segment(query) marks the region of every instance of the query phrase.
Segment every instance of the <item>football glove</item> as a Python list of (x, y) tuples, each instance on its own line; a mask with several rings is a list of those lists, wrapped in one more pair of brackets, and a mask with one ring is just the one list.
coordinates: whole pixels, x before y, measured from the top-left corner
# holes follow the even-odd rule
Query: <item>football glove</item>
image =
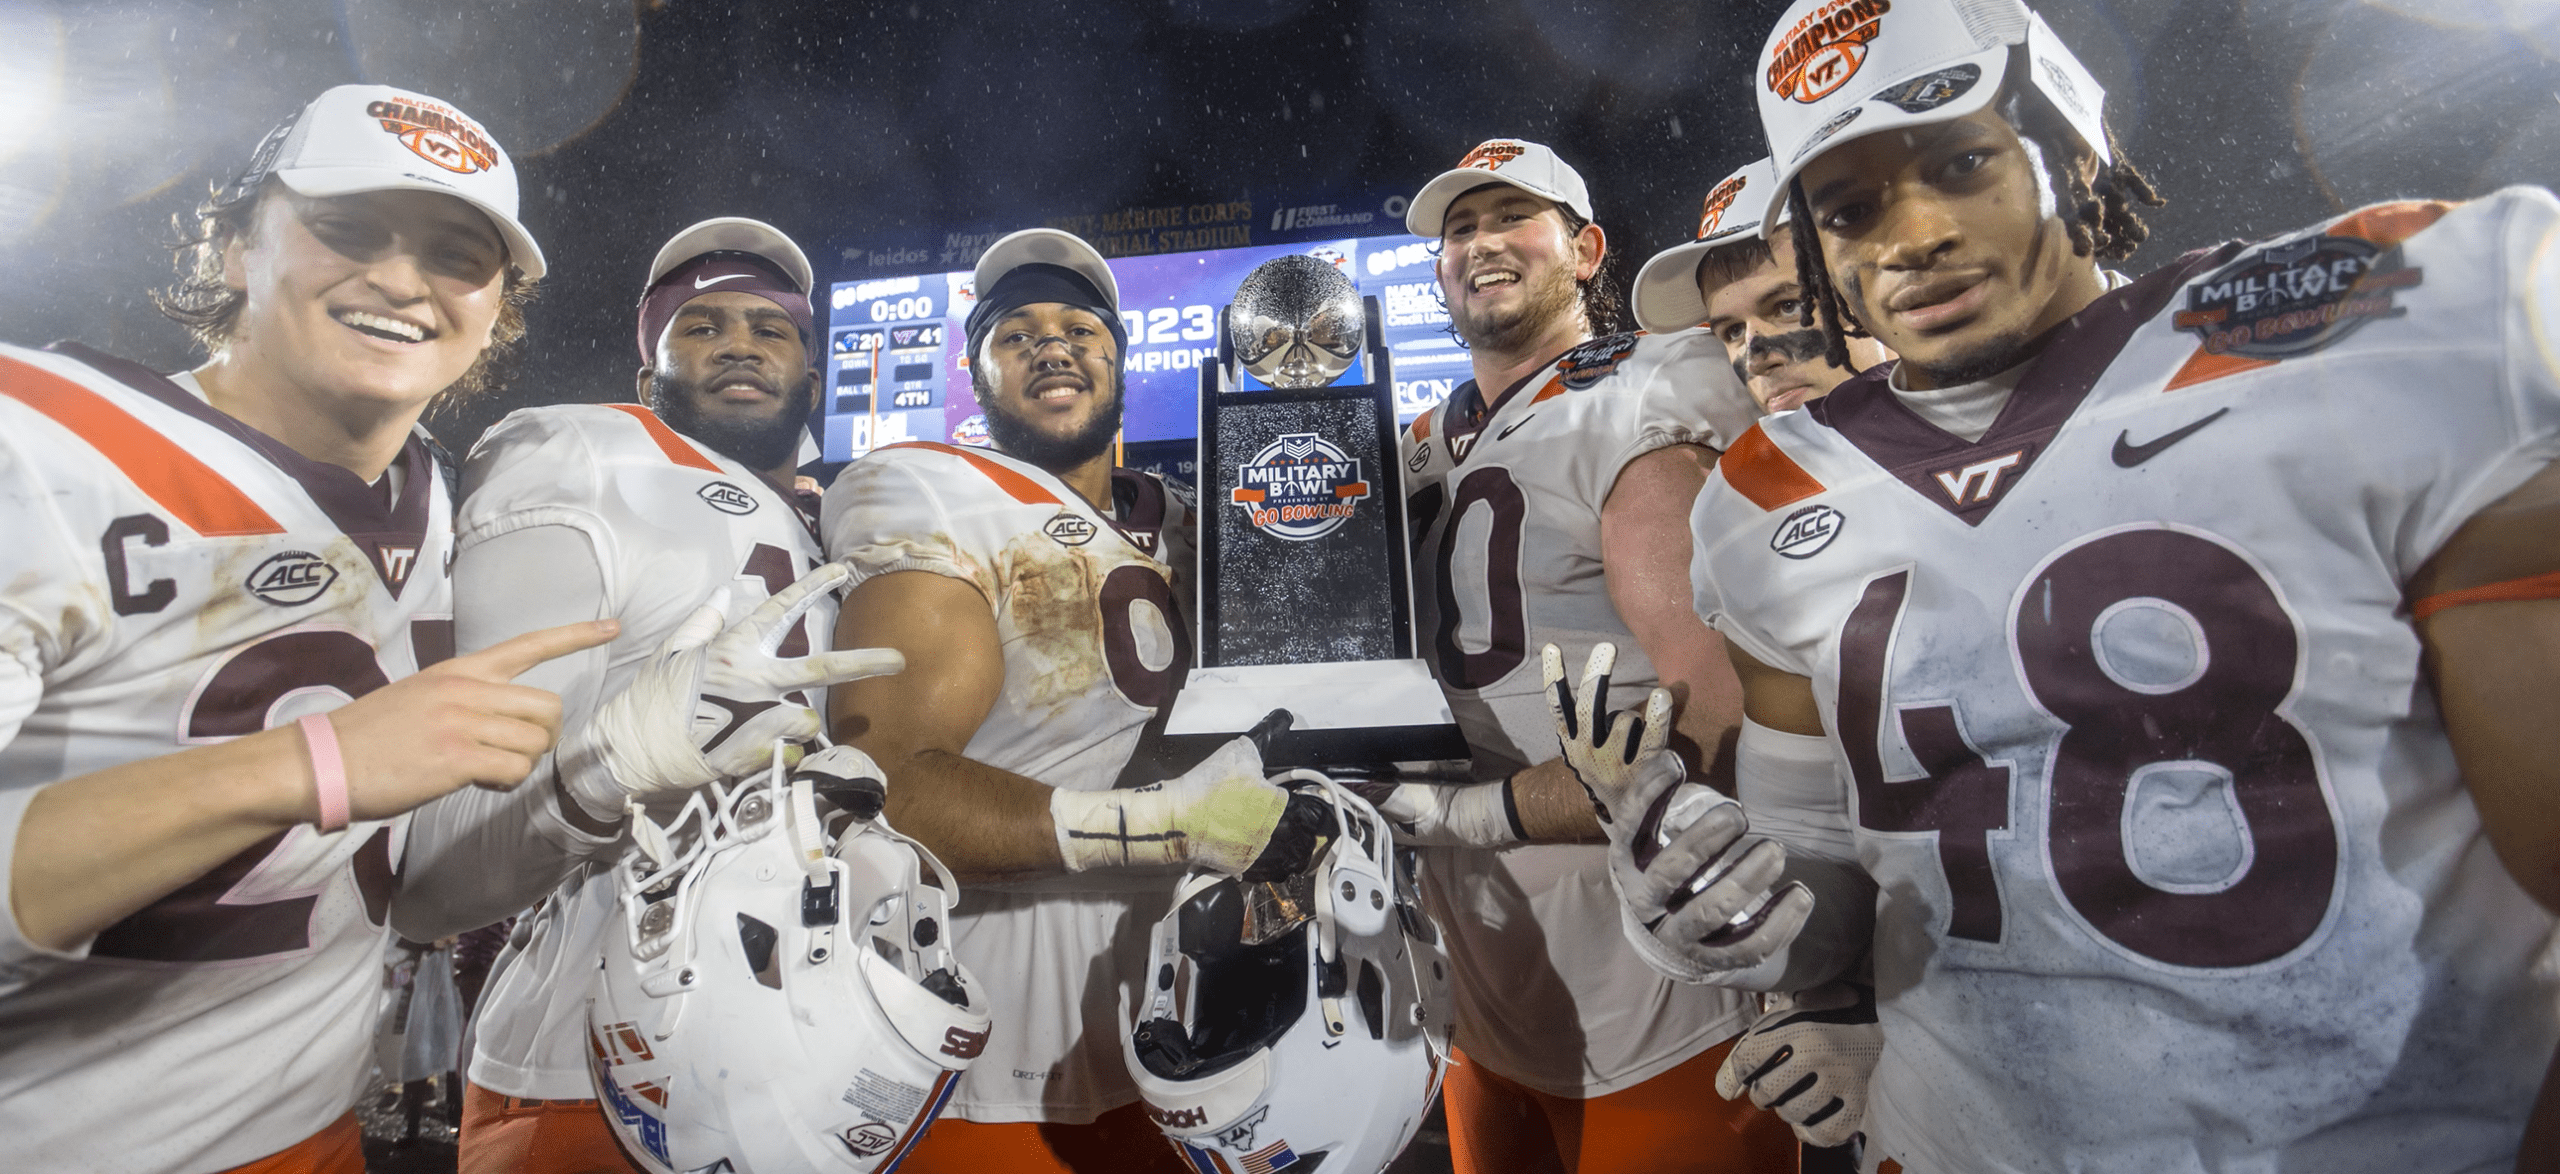
[(1481, 783), (1442, 783), (1382, 779), (1374, 780), (1341, 780), (1342, 786), (1370, 802), (1389, 823), (1397, 842), (1411, 845), (1498, 848), (1528, 839), (1519, 822), (1508, 779)]
[(1622, 920), (1629, 940), (1656, 970), (1685, 981), (1704, 982), (1763, 964), (1783, 950), (1803, 928), (1814, 899), (1800, 883), (1780, 884), (1786, 851), (1776, 841), (1746, 835), (1748, 824), (1738, 803), (1686, 778), (1685, 766), (1668, 748), (1672, 703), (1668, 690), (1653, 689), (1642, 713), (1609, 712), (1605, 705), (1615, 646), (1603, 641), (1589, 654), (1579, 691), (1566, 683), (1561, 651), (1549, 644), (1542, 650), (1542, 670), (1563, 756), (1591, 798), (1609, 842), (1610, 873), (1621, 899)]
[(1781, 1117), (1808, 1146), (1829, 1147), (1846, 1144), (1862, 1127), (1869, 1080), (1881, 1054), (1883, 1041), (1872, 987), (1836, 981), (1801, 993), (1771, 996), (1766, 1012), (1735, 1041), (1716, 1077), (1716, 1091), (1729, 1101), (1747, 1093), (1752, 1103)]
[(1324, 829), (1331, 826), (1329, 804), (1311, 794), (1299, 794), (1266, 779), (1262, 747), (1289, 723), (1286, 711), (1275, 711), (1247, 734), (1231, 740), (1176, 778), (1139, 787), (1096, 791), (1053, 790), (1050, 807), (1061, 857), (1070, 871), (1149, 865), (1184, 865), (1247, 879), (1277, 879), (1301, 870), (1314, 857)]
[(729, 594), (724, 587), (676, 628), (623, 691), (600, 707), (595, 717), (563, 743), (562, 776), (566, 789), (588, 814), (599, 819), (619, 819), (629, 801), (755, 773), (770, 764), (776, 740), (795, 747), (819, 736), (823, 723), (801, 691), (902, 670), (904, 657), (893, 649), (848, 649), (783, 659), (775, 652), (800, 619), (849, 574), (841, 564), (827, 563), (764, 601), (739, 623), (723, 626)]

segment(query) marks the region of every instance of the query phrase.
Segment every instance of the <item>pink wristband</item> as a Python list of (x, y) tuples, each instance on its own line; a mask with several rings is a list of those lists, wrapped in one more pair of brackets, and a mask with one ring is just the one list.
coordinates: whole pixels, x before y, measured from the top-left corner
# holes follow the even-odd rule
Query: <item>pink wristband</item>
[(319, 814), (316, 824), (322, 833), (340, 832), (348, 825), (350, 813), (348, 782), (342, 757), (334, 728), (325, 715), (314, 714), (299, 719), (298, 723), (304, 735), (315, 778)]

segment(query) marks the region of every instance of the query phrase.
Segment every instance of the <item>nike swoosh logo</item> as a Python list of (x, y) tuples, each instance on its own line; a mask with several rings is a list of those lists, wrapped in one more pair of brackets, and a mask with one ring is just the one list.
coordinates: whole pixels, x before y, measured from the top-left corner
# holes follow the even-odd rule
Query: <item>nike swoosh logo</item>
[(748, 274), (732, 274), (706, 278), (697, 277), (694, 281), (694, 288), (699, 290), (724, 281), (749, 276)]
[(2112, 459), (2119, 467), (2132, 468), (2145, 462), (2227, 414), (2230, 408), (2226, 406), (2202, 418), (2148, 442), (2137, 445), (2129, 443), (2129, 431), (2121, 432), (2113, 445)]
[(1497, 440), (1506, 438), (1534, 418), (1534, 412), (1530, 416), (1525, 417), (1497, 433)]

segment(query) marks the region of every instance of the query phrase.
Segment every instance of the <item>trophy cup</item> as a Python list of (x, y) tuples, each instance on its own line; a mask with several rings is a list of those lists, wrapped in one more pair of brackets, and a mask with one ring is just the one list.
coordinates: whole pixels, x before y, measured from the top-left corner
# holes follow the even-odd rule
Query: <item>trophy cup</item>
[[(1266, 765), (1368, 772), (1399, 763), (1465, 758), (1467, 748), (1429, 666), (1416, 656), (1410, 570), (1389, 361), (1374, 299), (1363, 298), (1338, 268), (1313, 256), (1273, 258), (1247, 275), (1226, 310), (1217, 361), (1203, 367), (1198, 458), (1202, 515), (1198, 548), (1196, 661), (1165, 725), (1165, 734), (1181, 738), (1241, 734), (1273, 709), (1289, 709), (1295, 721), (1271, 746)], [(1365, 383), (1334, 385), (1365, 357)], [(1269, 390), (1248, 389), (1242, 375), (1251, 375)]]

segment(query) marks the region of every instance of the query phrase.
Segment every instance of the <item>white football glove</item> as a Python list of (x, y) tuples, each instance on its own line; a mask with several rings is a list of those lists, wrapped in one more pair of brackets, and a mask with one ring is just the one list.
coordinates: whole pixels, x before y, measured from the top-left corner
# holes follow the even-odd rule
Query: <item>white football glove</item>
[(1050, 806), (1059, 852), (1070, 871), (1146, 865), (1182, 865), (1253, 880), (1278, 879), (1303, 871), (1332, 827), (1331, 804), (1313, 792), (1294, 792), (1265, 777), (1262, 745), (1290, 723), (1287, 711), (1274, 711), (1249, 733), (1227, 742), (1194, 767), (1169, 780), (1138, 787), (1086, 792), (1054, 789)]
[(1606, 711), (1608, 676), (1614, 664), (1615, 646), (1603, 641), (1589, 654), (1579, 693), (1566, 684), (1562, 653), (1552, 643), (1542, 649), (1542, 669), (1564, 759), (1589, 794), (1610, 842), (1609, 859), (1628, 939), (1653, 967), (1674, 978), (1699, 983), (1749, 969), (1776, 957), (1803, 928), (1814, 900), (1802, 884), (1780, 884), (1786, 850), (1774, 840), (1745, 836), (1748, 824), (1738, 803), (1686, 778), (1685, 767), (1668, 748), (1673, 702), (1667, 690), (1653, 689), (1642, 714)]
[(1716, 1091), (1729, 1101), (1747, 1092), (1753, 1104), (1786, 1120), (1802, 1142), (1819, 1147), (1843, 1146), (1862, 1128), (1870, 1077), (1880, 1057), (1883, 1042), (1872, 987), (1836, 981), (1801, 993), (1771, 996), (1766, 1012), (1734, 1043), (1716, 1077)]
[(676, 628), (624, 691), (605, 703), (593, 719), (566, 739), (561, 750), (562, 776), (567, 791), (591, 817), (619, 820), (630, 800), (752, 774), (770, 764), (776, 739), (795, 746), (816, 738), (822, 729), (821, 717), (798, 692), (902, 670), (904, 656), (892, 649), (849, 649), (781, 659), (775, 652), (802, 616), (848, 576), (845, 567), (829, 562), (759, 604), (745, 619), (723, 628), (728, 592), (724, 587)]

